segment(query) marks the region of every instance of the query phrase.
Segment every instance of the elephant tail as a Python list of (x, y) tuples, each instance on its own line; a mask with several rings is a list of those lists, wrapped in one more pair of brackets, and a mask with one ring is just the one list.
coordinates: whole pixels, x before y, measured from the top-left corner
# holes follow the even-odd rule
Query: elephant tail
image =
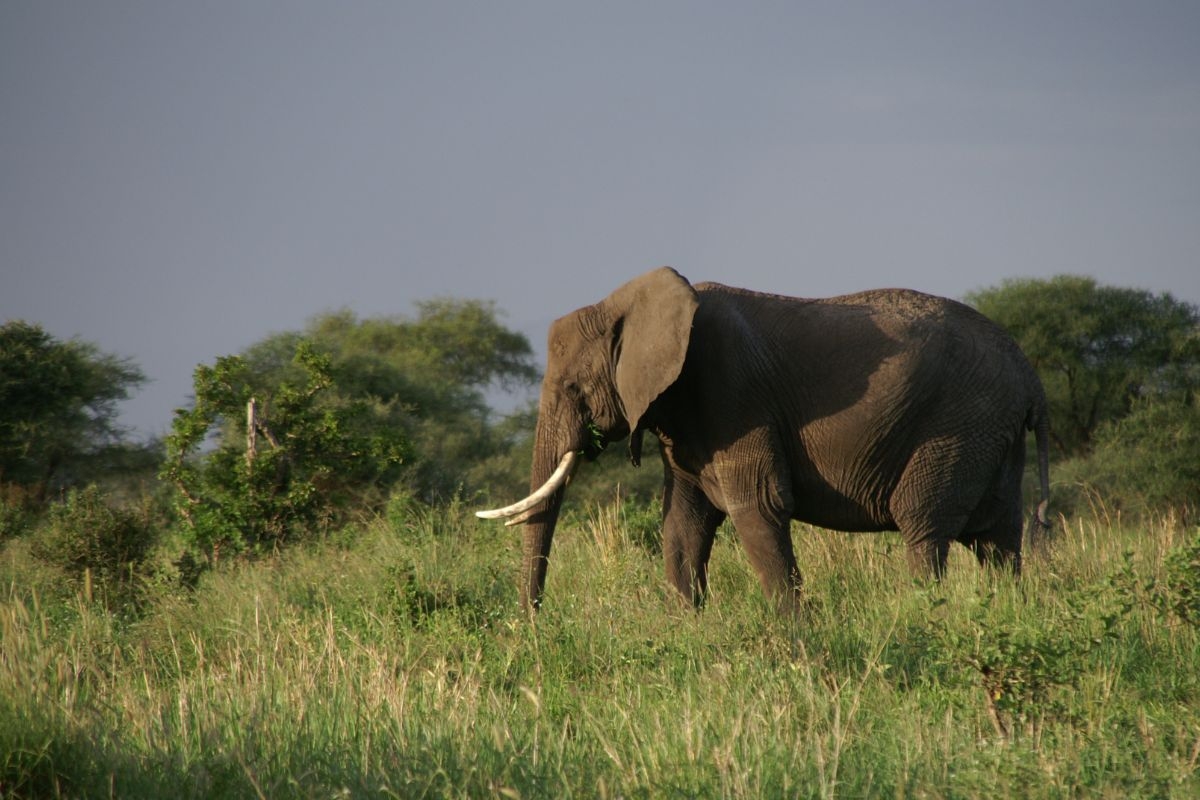
[(1049, 419), (1044, 399), (1031, 410), (1028, 426), (1034, 433), (1036, 443), (1040, 496), (1034, 517), (1034, 523), (1044, 531), (1049, 529), (1048, 511), (1050, 490), (1049, 475)]

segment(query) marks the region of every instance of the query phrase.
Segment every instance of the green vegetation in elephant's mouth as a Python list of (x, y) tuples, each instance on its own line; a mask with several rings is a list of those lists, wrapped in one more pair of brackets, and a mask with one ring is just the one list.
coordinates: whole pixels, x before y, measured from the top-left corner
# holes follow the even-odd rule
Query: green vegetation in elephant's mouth
[(603, 431), (597, 426), (595, 422), (588, 422), (586, 426), (587, 432), (587, 439), (581, 452), (588, 460), (594, 460), (605, 450), (608, 444), (608, 440)]

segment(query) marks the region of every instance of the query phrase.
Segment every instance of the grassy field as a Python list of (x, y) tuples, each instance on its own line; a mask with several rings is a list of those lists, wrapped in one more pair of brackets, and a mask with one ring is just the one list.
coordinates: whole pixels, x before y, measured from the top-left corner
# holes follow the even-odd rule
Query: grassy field
[(1176, 555), (1198, 535), (1169, 519), (1129, 525), (1100, 514), (1061, 521), (1051, 548), (1030, 558), (1022, 581), (981, 572), (965, 551), (954, 552), (948, 578), (939, 585), (917, 585), (906, 575), (903, 550), (893, 536), (835, 534), (798, 527), (795, 538), (811, 603), (801, 620), (780, 620), (768, 611), (735, 537), (724, 530), (713, 553), (712, 602), (699, 615), (679, 608), (638, 520), (613, 505), (569, 521), (557, 536), (544, 613), (531, 625), (515, 607), (519, 544), (512, 532), (453, 509), (378, 520), (330, 541), (206, 573), (194, 591), (150, 585), (136, 610), (107, 604), (30, 557), (26, 541), (10, 540), (0, 557), (0, 795), (66, 797), (1198, 797), (1200, 792), (1200, 634), (1185, 612), (1200, 581)]

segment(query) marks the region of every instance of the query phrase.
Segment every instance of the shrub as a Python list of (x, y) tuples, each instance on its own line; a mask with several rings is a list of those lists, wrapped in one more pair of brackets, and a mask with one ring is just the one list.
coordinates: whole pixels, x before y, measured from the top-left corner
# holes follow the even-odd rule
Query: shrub
[(1164, 556), (1162, 574), (1145, 577), (1139, 576), (1134, 567), (1132, 551), (1126, 551), (1123, 562), (1109, 577), (1109, 582), (1127, 608), (1146, 607), (1153, 609), (1169, 623), (1177, 619), (1194, 627), (1200, 627), (1200, 528), (1196, 528), (1188, 542), (1168, 551)]
[(23, 535), (31, 530), (37, 517), (27, 492), (23, 487), (14, 484), (0, 485), (0, 544), (8, 539)]
[(81, 582), (89, 593), (94, 585), (105, 591), (122, 591), (132, 586), (155, 541), (154, 531), (149, 522), (136, 513), (111, 506), (97, 487), (92, 485), (82, 490), (72, 490), (62, 503), (51, 506), (43, 523), (34, 535), (30, 548), (31, 554), (43, 562), (61, 569), (74, 579)]
[[(929, 629), (912, 634), (939, 673), (981, 688), (984, 704), (998, 737), (1036, 734), (1047, 721), (1070, 722), (1069, 695), (1075, 690), (1092, 653), (1115, 635), (1117, 625), (1130, 608), (1107, 596), (1098, 596), (1091, 592), (1065, 596), (1063, 606), (1032, 606), (1013, 593), (998, 593), (994, 588), (961, 613), (943, 615)], [(935, 600), (935, 607), (945, 601)]]
[(1194, 393), (1174, 397), (1139, 401), (1128, 416), (1099, 428), (1094, 455), (1088, 460), (1086, 471), (1102, 494), (1132, 510), (1176, 511), (1185, 516), (1196, 511), (1195, 505), (1200, 497), (1200, 406)]
[(1200, 626), (1200, 528), (1197, 527), (1188, 543), (1169, 552), (1165, 560), (1166, 581), (1168, 593), (1168, 600), (1166, 604), (1170, 611), (1193, 626)]

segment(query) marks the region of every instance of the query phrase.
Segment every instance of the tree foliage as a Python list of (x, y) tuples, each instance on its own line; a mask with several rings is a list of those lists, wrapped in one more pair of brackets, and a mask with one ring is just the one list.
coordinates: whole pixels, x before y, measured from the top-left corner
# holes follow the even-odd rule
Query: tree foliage
[[(335, 392), (329, 357), (316, 352), (308, 341), (299, 340), (291, 363), (300, 379), (266, 382), (252, 371), (246, 359), (236, 356), (220, 357), (213, 366), (201, 365), (195, 371), (195, 403), (193, 409), (177, 411), (167, 443), (167, 459), (161, 475), (178, 489), (176, 507), (193, 544), (214, 561), (223, 553), (277, 547), (285, 542), (343, 521), (348, 510), (369, 503), (371, 491), (390, 486), (408, 449), (401, 432), (386, 423), (387, 407), (364, 400), (346, 399)], [(218, 432), (215, 448), (205, 454), (200, 451), (213, 432)]]
[[(379, 508), (397, 485), (427, 501), (485, 487), (498, 475), (511, 476), (517, 468), (512, 455), (522, 442), (527, 415), (493, 424), (484, 392), (489, 388), (528, 385), (538, 378), (527, 339), (502, 327), (491, 304), (474, 301), (437, 300), (419, 304), (416, 320), (401, 317), (361, 319), (346, 311), (318, 316), (302, 331), (269, 336), (239, 356), (227, 356), (195, 370), (195, 407), (178, 412), (167, 443), (168, 457), (162, 475), (178, 489), (177, 510), (194, 543), (212, 559), (224, 552), (272, 547), (344, 520), (349, 511)], [(247, 405), (256, 400), (256, 423), (250, 426)], [(527, 475), (528, 456), (519, 471)]]
[(122, 456), (124, 431), (117, 425), (117, 404), (145, 380), (141, 371), (127, 360), (100, 352), (94, 345), (77, 340), (60, 341), (51, 336), (39, 326), (17, 320), (0, 326), (0, 485), (14, 486), (40, 501), (52, 490), (85, 481), (107, 463)]
[[(347, 310), (315, 317), (304, 331), (277, 334), (250, 348), (243, 356), (252, 379), (269, 385), (294, 374), (296, 368), (286, 357), (300, 338), (311, 342), (314, 349), (330, 359), (331, 392), (348, 401), (370, 402), (382, 411), (380, 422), (403, 432), (412, 449), (403, 476), (411, 491), (428, 501), (512, 481), (511, 449), (527, 431), (493, 421), (485, 393), (493, 389), (516, 389), (534, 384), (539, 377), (527, 338), (502, 326), (492, 302), (442, 299), (418, 303), (416, 318), (395, 316), (360, 319)], [(520, 467), (524, 474), (528, 467), (527, 459)]]
[(1065, 275), (1047, 279), (1018, 279), (968, 295), (968, 302), (1009, 330), (1040, 374), (1046, 389), (1055, 444), (1062, 455), (1082, 455), (1092, 451), (1099, 426), (1126, 417), (1140, 398), (1154, 399), (1184, 394), (1200, 386), (1200, 310), (1165, 293), (1157, 294), (1142, 290), (1099, 285), (1093, 278)]

